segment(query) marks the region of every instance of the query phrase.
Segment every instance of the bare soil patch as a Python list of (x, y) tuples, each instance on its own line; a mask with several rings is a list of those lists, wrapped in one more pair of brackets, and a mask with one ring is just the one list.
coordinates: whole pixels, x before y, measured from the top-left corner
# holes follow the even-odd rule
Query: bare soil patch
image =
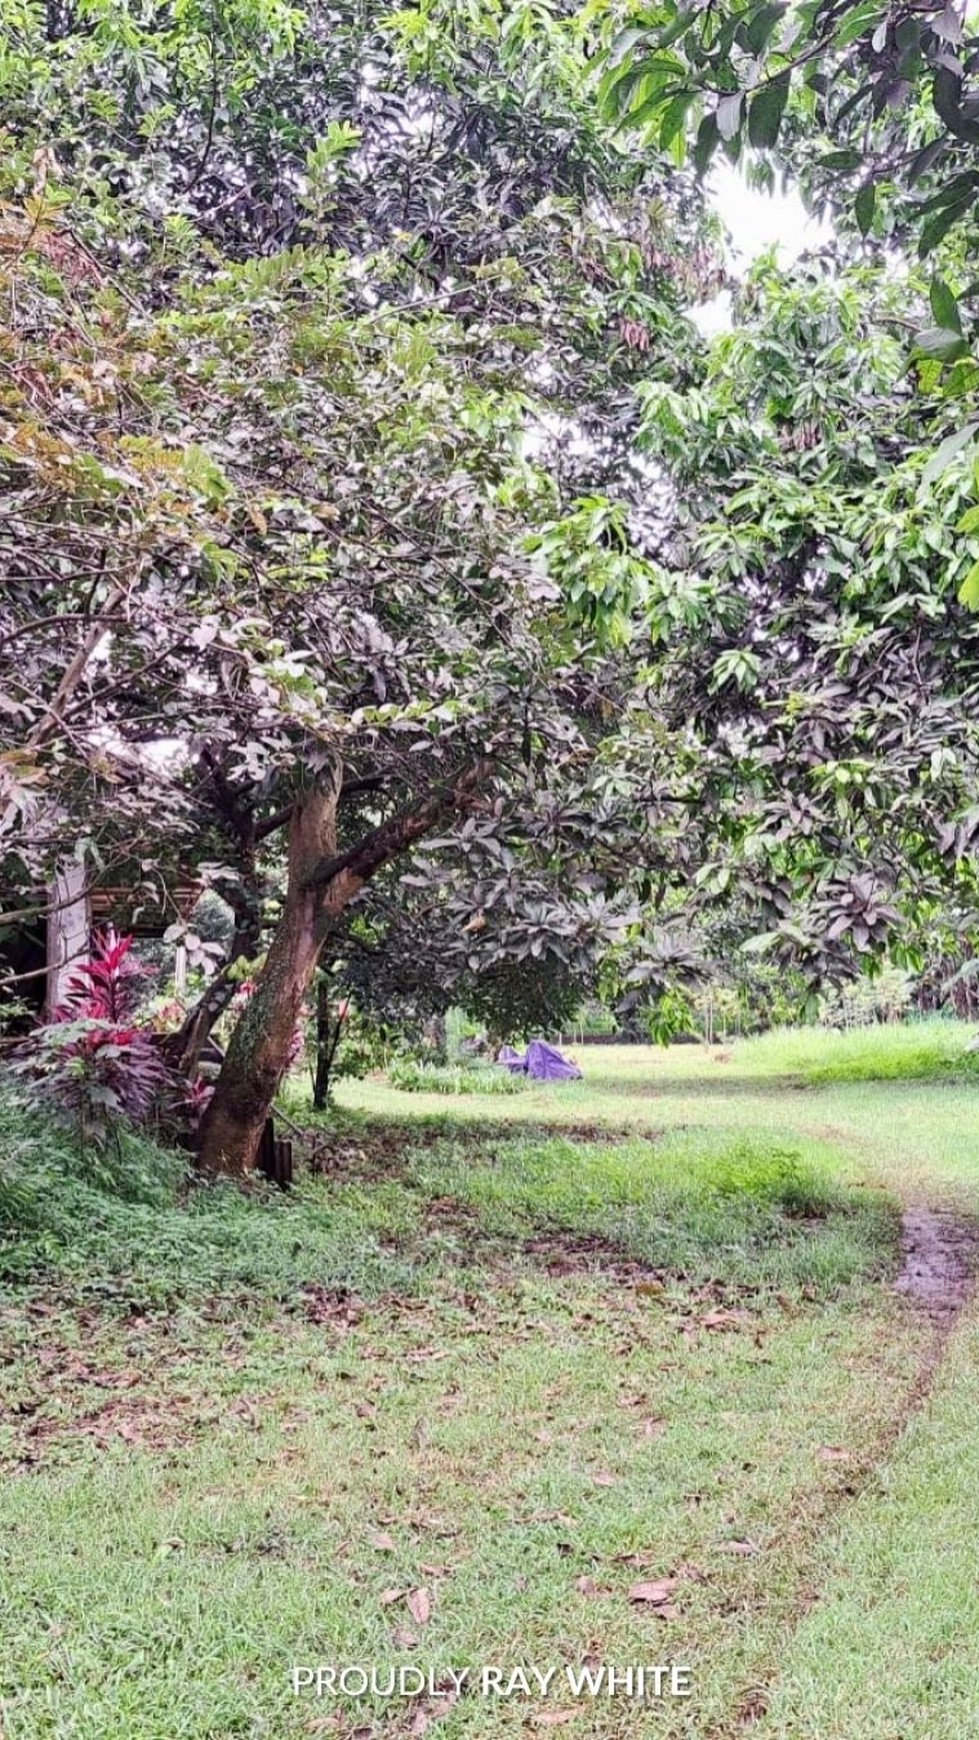
[(979, 1226), (957, 1218), (949, 1212), (919, 1204), (910, 1206), (904, 1211), (902, 1227), (902, 1266), (894, 1288), (921, 1309), (939, 1326), (949, 1328), (972, 1294), (979, 1264)]

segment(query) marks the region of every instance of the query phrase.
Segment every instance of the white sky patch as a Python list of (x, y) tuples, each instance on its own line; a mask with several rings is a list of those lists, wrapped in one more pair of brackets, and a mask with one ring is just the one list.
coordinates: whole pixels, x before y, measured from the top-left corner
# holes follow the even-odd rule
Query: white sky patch
[[(729, 233), (729, 260), (736, 272), (744, 272), (760, 254), (775, 245), (781, 266), (790, 267), (804, 253), (829, 239), (829, 226), (809, 216), (796, 189), (768, 193), (750, 186), (739, 168), (722, 161), (714, 166), (709, 183), (709, 202)], [(726, 291), (691, 312), (692, 319), (706, 337), (725, 330), (731, 326), (731, 295)]]

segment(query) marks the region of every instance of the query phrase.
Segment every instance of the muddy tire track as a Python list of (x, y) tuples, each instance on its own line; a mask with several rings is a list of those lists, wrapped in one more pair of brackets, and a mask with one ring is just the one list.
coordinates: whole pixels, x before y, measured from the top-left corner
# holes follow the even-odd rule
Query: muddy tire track
[[(892, 1456), (909, 1426), (926, 1403), (939, 1374), (950, 1338), (960, 1317), (974, 1294), (979, 1276), (979, 1223), (949, 1210), (911, 1202), (902, 1212), (901, 1267), (890, 1289), (929, 1321), (932, 1332), (926, 1343), (916, 1373), (897, 1413), (884, 1425), (872, 1460), (837, 1490), (828, 1490), (820, 1518), (821, 1530), (839, 1528), (850, 1505), (869, 1489), (882, 1464)], [(709, 1740), (736, 1740), (764, 1720), (778, 1675), (777, 1665), (767, 1674), (763, 1672), (742, 1694), (729, 1718), (710, 1730)], [(782, 1641), (783, 1646), (821, 1597), (818, 1590), (810, 1587)]]

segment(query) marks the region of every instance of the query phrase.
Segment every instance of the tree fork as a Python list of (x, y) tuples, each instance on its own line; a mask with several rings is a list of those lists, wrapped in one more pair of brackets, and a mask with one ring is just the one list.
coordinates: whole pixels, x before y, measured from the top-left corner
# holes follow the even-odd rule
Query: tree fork
[(236, 1028), (201, 1128), (199, 1156), (202, 1167), (216, 1173), (242, 1177), (252, 1170), (262, 1132), (288, 1064), (296, 1026), (324, 944), (346, 906), (371, 876), (434, 828), (447, 815), (474, 802), (491, 764), (482, 760), (411, 808), (400, 812), (365, 835), (358, 845), (343, 854), (337, 854), (337, 816), (343, 772), (338, 759), (305, 790), (295, 806), (289, 828), (287, 891), (283, 911), (254, 993)]

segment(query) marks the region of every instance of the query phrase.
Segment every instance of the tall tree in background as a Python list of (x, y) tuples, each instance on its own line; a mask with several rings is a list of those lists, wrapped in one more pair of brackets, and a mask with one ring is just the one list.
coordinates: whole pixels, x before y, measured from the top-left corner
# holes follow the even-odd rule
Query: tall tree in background
[(979, 687), (979, 630), (957, 594), (979, 556), (977, 533), (956, 529), (972, 487), (964, 454), (936, 472), (929, 458), (929, 413), (908, 382), (899, 322), (914, 305), (914, 290), (894, 274), (861, 267), (831, 278), (816, 267), (783, 275), (769, 262), (757, 266), (745, 288), (741, 323), (711, 343), (702, 380), (684, 391), (652, 382), (643, 392), (642, 446), (666, 469), (675, 493), (672, 537), (663, 580), (686, 606), (686, 625), (656, 679), (697, 735), (699, 888), (708, 901), (734, 894), (748, 904), (752, 948), (807, 965), (814, 979), (890, 947), (914, 961), (918, 931), (955, 891), (967, 925), (974, 925), (977, 899), (975, 842), (979, 825), (979, 741), (974, 700)]

